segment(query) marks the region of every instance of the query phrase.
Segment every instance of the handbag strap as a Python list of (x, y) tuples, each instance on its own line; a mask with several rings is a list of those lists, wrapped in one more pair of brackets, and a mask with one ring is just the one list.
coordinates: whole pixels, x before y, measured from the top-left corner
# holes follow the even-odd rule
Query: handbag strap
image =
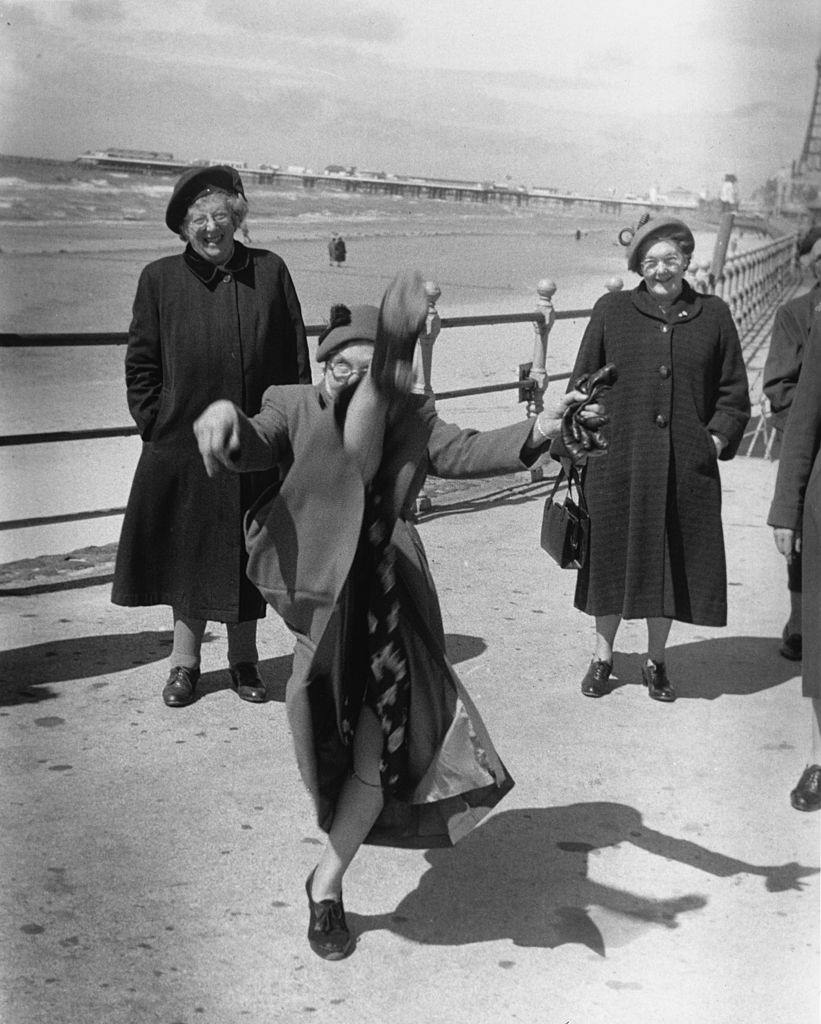
[(580, 470), (575, 464), (568, 460), (562, 459), (561, 468), (555, 479), (554, 484), (547, 501), (553, 500), (562, 482), (567, 481), (567, 497), (573, 498), (572, 490), (575, 486), (576, 494), (575, 501), (582, 512), (587, 513), (587, 507), (583, 489), (587, 466), (583, 465)]

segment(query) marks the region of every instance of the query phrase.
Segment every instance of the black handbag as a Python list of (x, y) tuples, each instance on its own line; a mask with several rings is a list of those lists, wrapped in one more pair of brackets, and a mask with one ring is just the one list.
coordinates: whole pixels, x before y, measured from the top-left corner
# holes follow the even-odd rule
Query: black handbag
[[(541, 546), (561, 568), (580, 569), (586, 563), (589, 541), (589, 518), (583, 491), (583, 478), (578, 468), (571, 464), (567, 470), (563, 466), (545, 503), (541, 532)], [(560, 504), (554, 498), (561, 483), (567, 479), (567, 491), (564, 502)], [(575, 486), (576, 498), (572, 497)]]

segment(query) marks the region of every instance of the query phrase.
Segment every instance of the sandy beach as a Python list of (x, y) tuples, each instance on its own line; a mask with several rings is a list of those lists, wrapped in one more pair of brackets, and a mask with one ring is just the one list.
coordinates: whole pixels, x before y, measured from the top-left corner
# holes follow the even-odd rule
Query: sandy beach
[[(378, 196), (314, 195), (249, 189), (252, 244), (277, 251), (290, 267), (308, 324), (323, 322), (333, 302), (377, 302), (386, 284), (399, 267), (417, 267), (442, 290), (438, 305), (441, 316), (528, 311), (536, 306), (538, 281), (547, 277), (556, 283), (555, 309), (588, 309), (604, 291), (607, 280), (615, 275), (631, 286), (617, 236), (626, 219), (582, 210), (479, 208), (471, 204)], [(150, 260), (179, 251), (182, 244), (163, 225), (163, 210), (173, 183), (149, 179), (89, 178), (42, 184), (0, 178), (1, 192), (14, 198), (0, 208), (5, 217), (0, 264), (1, 331), (23, 333), (127, 331), (138, 272)], [(130, 425), (123, 380), (123, 347), (9, 348), (0, 350), (0, 430), (5, 434)], [(138, 439), (126, 439), (0, 448), (0, 521), (124, 506), (139, 451)], [(443, 330), (434, 351), (433, 386), (438, 391), (516, 380), (519, 364), (532, 358), (534, 338), (532, 325)], [(77, 523), (0, 531), (0, 563), (117, 541), (120, 516)], [(520, 417), (525, 412), (512, 393), (448, 400), (439, 406), (444, 417), (483, 429)], [(548, 372), (569, 370), (586, 321), (559, 321), (550, 336)], [(333, 229), (346, 238), (349, 257), (344, 268), (329, 267), (325, 245)], [(697, 260), (710, 258), (714, 236), (709, 226), (697, 226)]]

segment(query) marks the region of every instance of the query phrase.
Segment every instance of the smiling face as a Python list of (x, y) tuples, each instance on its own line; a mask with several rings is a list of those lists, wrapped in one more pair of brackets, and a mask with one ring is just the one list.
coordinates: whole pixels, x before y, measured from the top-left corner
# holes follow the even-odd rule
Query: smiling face
[(226, 263), (233, 251), (235, 227), (233, 213), (225, 193), (215, 192), (200, 196), (189, 208), (183, 223), (181, 232), (197, 254), (212, 263), (220, 265)]
[(655, 242), (644, 251), (640, 263), (640, 270), (648, 291), (661, 304), (670, 304), (677, 299), (682, 290), (684, 274), (689, 261), (676, 243), (668, 239), (662, 239)]

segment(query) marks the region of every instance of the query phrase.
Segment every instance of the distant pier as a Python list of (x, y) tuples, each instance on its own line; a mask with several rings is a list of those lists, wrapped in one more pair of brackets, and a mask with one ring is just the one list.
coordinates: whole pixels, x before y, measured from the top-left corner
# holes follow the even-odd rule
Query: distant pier
[(565, 208), (595, 209), (601, 212), (619, 215), (626, 210), (662, 210), (692, 215), (699, 208), (695, 205), (570, 193), (551, 188), (531, 187), (495, 182), (482, 182), (420, 177), (354, 170), (315, 172), (308, 169), (291, 167), (283, 168), (266, 165), (251, 167), (242, 162), (230, 161), (183, 161), (175, 159), (172, 154), (110, 149), (85, 153), (78, 158), (78, 163), (111, 171), (176, 176), (188, 167), (198, 163), (204, 166), (219, 163), (228, 163), (240, 171), (244, 179), (262, 185), (297, 187), (312, 190), (318, 187), (350, 193), (379, 194), (483, 204), (499, 204), (523, 207), (532, 205)]

